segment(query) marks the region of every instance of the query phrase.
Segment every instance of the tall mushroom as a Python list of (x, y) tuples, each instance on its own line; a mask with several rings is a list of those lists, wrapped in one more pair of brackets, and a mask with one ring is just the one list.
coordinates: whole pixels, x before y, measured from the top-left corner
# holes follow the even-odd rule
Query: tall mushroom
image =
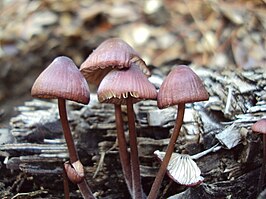
[(258, 192), (261, 192), (265, 183), (266, 165), (266, 118), (262, 119), (261, 119), (252, 125), (252, 131), (255, 132), (263, 134), (263, 160), (260, 175), (258, 186)]
[(185, 108), (185, 103), (190, 103), (200, 101), (208, 100), (209, 96), (202, 82), (198, 76), (187, 66), (183, 65), (179, 65), (174, 67), (163, 82), (159, 90), (157, 101), (160, 109), (175, 105), (178, 105), (178, 110), (177, 114), (176, 123), (167, 148), (166, 152), (159, 170), (157, 174), (147, 199), (154, 199), (157, 197), (159, 189), (167, 168), (169, 162), (172, 154), (174, 150), (175, 144), (178, 137), (181, 126), (182, 126)]
[(133, 64), (129, 69), (119, 70), (113, 70), (106, 75), (103, 79), (99, 86), (98, 91), (98, 98), (100, 102), (110, 103), (117, 104), (127, 104), (128, 128), (129, 128), (130, 148), (131, 169), (132, 177), (132, 195), (134, 199), (142, 199), (143, 195), (141, 185), (141, 181), (139, 164), (137, 144), (137, 137), (135, 127), (135, 120), (134, 116), (133, 103), (145, 99), (156, 99), (157, 95), (157, 92), (154, 86), (149, 82), (147, 78), (142, 72), (137, 65)]
[(74, 169), (76, 173), (80, 178), (78, 184), (84, 198), (94, 198), (91, 191), (86, 182), (85, 179), (83, 167), (79, 159), (70, 129), (67, 117), (66, 106), (65, 99), (84, 104), (89, 104), (89, 89), (86, 81), (74, 63), (70, 58), (64, 56), (60, 56), (55, 59), (39, 76), (35, 81), (32, 87), (31, 94), (33, 97), (51, 99), (58, 99), (58, 105), (60, 118), (65, 138), (69, 153), (70, 162)]
[[(145, 75), (149, 76), (150, 73), (145, 63), (139, 56), (137, 52), (129, 45), (121, 39), (117, 38), (110, 38), (101, 43), (89, 56), (82, 64), (80, 68), (81, 72), (89, 83), (93, 84), (98, 85), (107, 73), (114, 69), (126, 69), (130, 67), (133, 63), (139, 67)], [(121, 110), (121, 104), (114, 104), (115, 108), (115, 112), (117, 133), (117, 137), (119, 148), (119, 152), (121, 163), (122, 168), (125, 180), (129, 191), (132, 195), (132, 184), (130, 163), (129, 156), (127, 150), (127, 145), (124, 133), (124, 131)]]

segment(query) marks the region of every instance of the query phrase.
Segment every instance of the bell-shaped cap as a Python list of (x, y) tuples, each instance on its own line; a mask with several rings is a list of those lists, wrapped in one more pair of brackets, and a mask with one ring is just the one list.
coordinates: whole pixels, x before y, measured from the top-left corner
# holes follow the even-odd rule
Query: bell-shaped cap
[(259, 133), (266, 134), (266, 118), (264, 118), (257, 121), (257, 122), (252, 125), (252, 131)]
[[(199, 168), (196, 163), (192, 160), (191, 156), (184, 154), (173, 153), (167, 167), (167, 173), (170, 178), (177, 183), (188, 186), (194, 186), (199, 184), (205, 179), (201, 176), (201, 172)], [(160, 161), (163, 161), (164, 155), (165, 157), (165, 152), (161, 152), (157, 150), (154, 153)]]
[(126, 100), (130, 94), (131, 98), (132, 96), (134, 102), (147, 99), (156, 99), (157, 95), (157, 92), (155, 87), (142, 72), (139, 67), (134, 64), (129, 68), (120, 70), (118, 69), (110, 71), (103, 79), (100, 84), (97, 92), (99, 101), (101, 102), (117, 104), (126, 104)]
[(39, 76), (35, 81), (32, 87), (31, 94), (33, 97), (42, 98), (47, 98), (52, 99), (61, 98), (70, 100), (85, 104), (89, 104), (89, 88), (87, 82), (74, 63), (70, 58), (64, 56), (60, 56), (55, 59)]
[(135, 63), (142, 69), (143, 73), (149, 76), (150, 72), (147, 67), (145, 63), (139, 56), (137, 52), (129, 45), (121, 39), (117, 38), (111, 38), (106, 40), (97, 47), (81, 65), (80, 69), (82, 73), (89, 83), (98, 85), (106, 74), (110, 71), (115, 68), (119, 69), (128, 68), (130, 67), (131, 63)]
[(170, 107), (168, 106), (176, 105), (180, 103), (190, 103), (200, 101), (208, 100), (209, 96), (207, 91), (204, 86), (200, 78), (187, 66), (183, 65), (179, 65), (174, 67), (163, 82), (159, 90), (158, 97), (158, 107), (161, 108)]

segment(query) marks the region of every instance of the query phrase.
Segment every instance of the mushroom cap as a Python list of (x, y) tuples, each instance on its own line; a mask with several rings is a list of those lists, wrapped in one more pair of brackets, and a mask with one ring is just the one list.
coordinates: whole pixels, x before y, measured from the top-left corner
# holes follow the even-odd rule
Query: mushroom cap
[(110, 71), (115, 68), (121, 69), (125, 68), (129, 68), (132, 62), (135, 63), (142, 69), (143, 73), (149, 76), (150, 72), (147, 67), (145, 63), (139, 56), (137, 52), (129, 45), (121, 39), (117, 38), (111, 38), (106, 40), (97, 47), (81, 65), (80, 69), (82, 73), (89, 83), (98, 85), (106, 74)]
[(252, 125), (252, 131), (259, 133), (266, 134), (266, 118), (262, 119), (261, 119), (257, 121), (257, 122)]
[[(201, 175), (201, 172), (199, 168), (196, 163), (192, 160), (191, 156), (184, 154), (173, 153), (167, 167), (167, 173), (170, 178), (174, 181), (180, 184), (188, 186), (192, 186), (200, 184), (204, 179)], [(165, 152), (161, 152), (157, 150), (154, 153), (160, 161), (163, 161), (164, 155), (165, 157)]]
[(200, 101), (208, 100), (209, 96), (207, 91), (204, 86), (200, 78), (187, 66), (183, 65), (179, 65), (174, 67), (163, 82), (159, 90), (158, 97), (158, 106), (159, 108), (163, 108), (168, 107), (172, 105), (176, 105), (180, 103), (190, 103)]
[(150, 83), (148, 79), (137, 66), (133, 63), (131, 67), (127, 69), (118, 70), (118, 69), (110, 71), (103, 79), (100, 84), (97, 92), (99, 101), (101, 102), (117, 104), (126, 104), (126, 99), (129, 95), (133, 97), (133, 101), (135, 102), (146, 99), (156, 99), (157, 93), (155, 86), (151, 83)]
[(86, 80), (80, 72), (77, 67), (71, 59), (65, 56), (60, 56), (53, 60), (53, 61), (39, 76), (35, 81), (32, 87), (31, 92), (31, 96), (39, 98), (45, 98), (52, 99), (61, 98), (70, 100), (85, 104), (89, 103), (90, 96), (88, 84), (87, 84)]

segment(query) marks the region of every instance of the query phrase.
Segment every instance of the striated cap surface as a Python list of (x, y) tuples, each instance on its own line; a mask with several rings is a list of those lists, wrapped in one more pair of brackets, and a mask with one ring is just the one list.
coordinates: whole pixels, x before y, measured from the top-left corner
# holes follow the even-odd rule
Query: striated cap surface
[(131, 63), (135, 63), (142, 69), (143, 73), (149, 77), (150, 73), (145, 63), (139, 56), (137, 52), (129, 45), (121, 39), (117, 38), (111, 38), (106, 40), (97, 47), (81, 65), (80, 70), (89, 83), (98, 85), (105, 75), (110, 71), (115, 68), (119, 69), (128, 68), (130, 67)]
[(134, 102), (146, 99), (156, 99), (157, 93), (155, 86), (149, 82), (148, 78), (143, 74), (139, 67), (134, 64), (128, 69), (118, 70), (113, 70), (108, 73), (103, 79), (100, 84), (97, 92), (99, 101), (101, 102), (119, 104), (126, 104), (126, 100), (129, 95), (134, 98)]
[(39, 98), (47, 98), (52, 99), (61, 98), (70, 100), (85, 104), (89, 104), (89, 88), (87, 83), (85, 79), (78, 69), (77, 67), (71, 59), (65, 56), (60, 56), (55, 59), (39, 76), (35, 81), (32, 87), (31, 92), (31, 96)]
[(170, 107), (168, 106), (176, 105), (180, 103), (190, 103), (200, 101), (208, 100), (209, 96), (207, 91), (204, 86), (200, 78), (190, 68), (184, 65), (178, 65), (180, 66), (175, 66), (168, 75), (162, 84), (159, 90), (158, 97), (158, 107), (161, 108)]

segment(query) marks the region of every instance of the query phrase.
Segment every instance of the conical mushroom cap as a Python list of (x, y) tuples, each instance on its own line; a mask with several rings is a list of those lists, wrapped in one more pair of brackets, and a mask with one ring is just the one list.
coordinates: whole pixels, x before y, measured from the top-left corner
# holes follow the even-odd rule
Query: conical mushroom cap
[(252, 125), (252, 131), (259, 133), (266, 134), (266, 118), (262, 119), (261, 119), (257, 121), (257, 122)]
[(89, 104), (89, 90), (87, 82), (74, 63), (70, 58), (64, 56), (60, 56), (55, 59), (39, 76), (35, 81), (32, 87), (31, 94), (33, 97), (42, 98), (47, 98), (52, 99), (61, 98), (70, 100), (85, 104)]
[[(201, 172), (199, 168), (196, 163), (192, 160), (191, 156), (184, 154), (173, 153), (167, 167), (167, 173), (170, 178), (176, 182), (180, 184), (188, 186), (192, 186), (200, 184), (204, 179), (201, 175)], [(161, 160), (162, 162), (165, 155), (165, 152), (161, 152), (157, 150), (153, 153)]]
[(126, 99), (129, 95), (134, 98), (134, 102), (146, 99), (156, 99), (157, 93), (155, 86), (149, 82), (148, 78), (143, 74), (139, 67), (133, 64), (129, 69), (118, 70), (118, 69), (110, 71), (103, 79), (100, 84), (97, 92), (99, 101), (101, 102), (117, 104), (126, 104)]
[(118, 38), (112, 38), (106, 40), (97, 47), (81, 65), (80, 69), (82, 73), (89, 83), (98, 85), (105, 75), (114, 68), (121, 69), (125, 68), (129, 68), (132, 62), (137, 64), (143, 71), (148, 77), (150, 73), (144, 61), (140, 58), (138, 54), (132, 47), (122, 40)]
[(207, 91), (204, 86), (200, 78), (188, 67), (184, 65), (181, 65), (174, 67), (170, 73), (168, 75), (162, 84), (159, 90), (158, 97), (158, 107), (161, 108), (170, 107), (168, 106), (176, 105), (180, 103), (190, 103), (200, 101), (208, 100), (209, 96)]

